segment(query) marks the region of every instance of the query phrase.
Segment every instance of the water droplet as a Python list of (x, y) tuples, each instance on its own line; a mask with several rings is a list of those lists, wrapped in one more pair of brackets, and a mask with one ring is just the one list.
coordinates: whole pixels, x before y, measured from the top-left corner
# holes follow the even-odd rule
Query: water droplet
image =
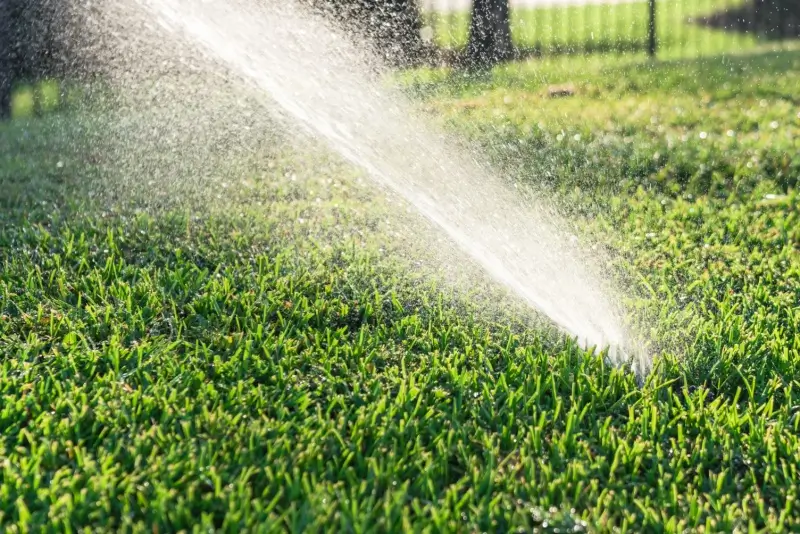
[(434, 29), (430, 26), (424, 26), (420, 31), (420, 36), (424, 42), (429, 43), (433, 41), (434, 35)]

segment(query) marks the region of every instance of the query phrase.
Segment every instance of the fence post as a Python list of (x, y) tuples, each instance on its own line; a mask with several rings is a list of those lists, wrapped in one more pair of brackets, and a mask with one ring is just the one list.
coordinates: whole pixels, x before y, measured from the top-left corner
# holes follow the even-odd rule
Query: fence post
[(657, 51), (656, 28), (656, 0), (648, 0), (649, 8), (648, 38), (648, 54), (651, 58), (655, 56)]

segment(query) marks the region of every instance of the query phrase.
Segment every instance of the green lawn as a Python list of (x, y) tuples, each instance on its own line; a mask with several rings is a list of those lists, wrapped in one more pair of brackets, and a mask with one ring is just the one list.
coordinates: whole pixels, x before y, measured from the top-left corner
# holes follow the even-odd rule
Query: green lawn
[[(299, 148), (256, 149), (264, 160), (233, 167), (196, 186), (197, 204), (151, 202), (158, 193), (174, 194), (183, 188), (138, 181), (154, 170), (140, 168), (134, 181), (119, 175), (140, 155), (101, 150), (115, 139), (84, 117), (63, 114), (0, 126), (0, 208), (0, 529), (9, 532), (52, 530), (202, 531), (417, 531), (666, 532), (797, 531), (800, 511), (794, 503), (800, 484), (800, 267), (798, 53), (787, 53), (641, 66), (633, 60), (534, 62), (504, 67), (485, 79), (461, 78), (440, 70), (407, 74), (405, 80), (432, 113), (485, 149), (518, 182), (548, 183), (585, 233), (616, 254), (616, 276), (629, 282), (628, 304), (663, 351), (656, 371), (641, 389), (631, 375), (604, 366), (601, 358), (536, 327), (501, 297), (465, 295), (415, 265), (419, 255), (391, 236), (393, 208), (344, 164)], [(576, 96), (550, 100), (545, 89), (555, 83), (574, 83)], [(146, 210), (132, 210), (142, 197)]]
[[(544, 54), (579, 54), (587, 52), (618, 52), (642, 54), (646, 51), (649, 19), (648, 3), (643, 1), (614, 4), (593, 4), (581, 6), (526, 8), (513, 8), (511, 19), (512, 35), (516, 45), (525, 50), (534, 50)], [(739, 52), (752, 49), (762, 44), (754, 34), (710, 29), (699, 23), (697, 18), (742, 5), (745, 0), (657, 0), (657, 40), (660, 58), (694, 57), (725, 52)], [(465, 46), (468, 36), (469, 14), (462, 12), (445, 13), (424, 13), (424, 19), (433, 32), (434, 40), (438, 45), (447, 48), (459, 48)], [(786, 46), (776, 42), (775, 47)]]
[[(58, 83), (50, 79), (35, 86), (28, 84), (17, 87), (13, 92), (11, 115), (14, 118), (23, 118), (32, 116), (37, 113), (49, 113), (58, 109), (61, 104), (60, 88)], [(63, 104), (67, 104), (74, 99), (74, 94), (68, 94), (67, 101)]]

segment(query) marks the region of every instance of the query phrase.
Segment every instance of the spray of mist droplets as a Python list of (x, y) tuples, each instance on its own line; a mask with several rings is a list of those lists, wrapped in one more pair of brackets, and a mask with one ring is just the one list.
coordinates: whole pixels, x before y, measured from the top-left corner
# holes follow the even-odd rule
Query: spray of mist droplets
[[(223, 108), (215, 104), (232, 99), (232, 87), (241, 87), (264, 98), (263, 103), (284, 122), (324, 141), (336, 152), (365, 171), (378, 183), (399, 195), (449, 238), (463, 256), (477, 263), (494, 279), (576, 338), (584, 346), (610, 347), (609, 356), (615, 364), (631, 364), (640, 376), (650, 365), (624, 326), (612, 291), (577, 245), (570, 242), (553, 207), (542, 201), (524, 200), (473, 153), (460, 148), (423, 120), (400, 92), (386, 88), (380, 81), (380, 64), (357, 41), (291, 1), (241, 0), (117, 0), (106, 5), (106, 18), (128, 17), (112, 31), (119, 49), (105, 43), (107, 63), (115, 63), (117, 75), (137, 77), (143, 61), (155, 65), (175, 64), (188, 71), (205, 69), (218, 75), (219, 86), (208, 82), (214, 77), (205, 76), (182, 100), (197, 103), (208, 100), (207, 116), (195, 109), (192, 116), (180, 112), (182, 95), (166, 96), (174, 101), (158, 104), (176, 115), (175, 132), (192, 132), (192, 121), (208, 122), (212, 107), (219, 114)], [(146, 33), (173, 48), (139, 47), (130, 40), (147, 43)], [(145, 57), (143, 49), (157, 50), (161, 57)], [(213, 123), (196, 131), (214, 131)], [(237, 114), (237, 106), (229, 106), (229, 114)]]

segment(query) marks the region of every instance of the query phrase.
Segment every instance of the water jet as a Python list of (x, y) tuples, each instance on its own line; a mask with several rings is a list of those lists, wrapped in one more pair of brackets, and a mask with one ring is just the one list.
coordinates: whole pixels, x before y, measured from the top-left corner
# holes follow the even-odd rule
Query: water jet
[(542, 198), (524, 199), (477, 154), (462, 148), (456, 141), (428, 122), (402, 92), (388, 87), (382, 82), (383, 65), (361, 42), (295, 1), (232, 0), (224, 3), (188, 0), (127, 0), (140, 8), (170, 39), (176, 39), (197, 51), (197, 59), (216, 64), (246, 87), (268, 96), (267, 107), (288, 124), (326, 143), (331, 149), (368, 173), (378, 185), (396, 193), (455, 244), (463, 255), (476, 263), (496, 281), (587, 347), (611, 347), (607, 354), (615, 365), (628, 365), (627, 359), (636, 360), (638, 370), (647, 367), (645, 354), (631, 349), (633, 339), (622, 318), (616, 295), (606, 279), (574, 242), (554, 207)]

